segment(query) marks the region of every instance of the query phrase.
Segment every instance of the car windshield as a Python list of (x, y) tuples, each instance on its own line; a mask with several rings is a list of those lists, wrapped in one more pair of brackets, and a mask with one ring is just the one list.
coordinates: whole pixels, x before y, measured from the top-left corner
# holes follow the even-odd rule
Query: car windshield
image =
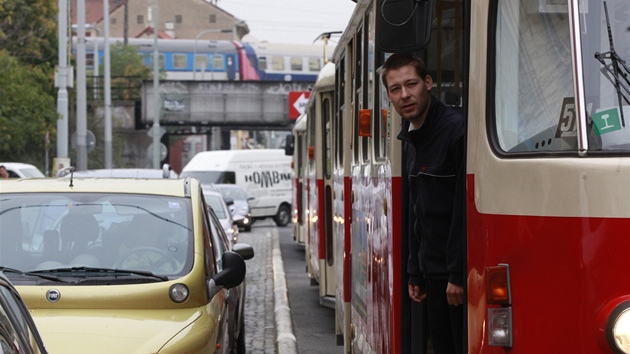
[[(0, 200), (0, 266), (14, 269), (8, 276), (13, 278), (19, 277), (22, 282), (29, 272), (44, 273), (50, 278), (54, 276), (75, 277), (105, 277), (124, 278), (143, 274), (176, 277), (187, 273), (192, 268), (192, 221), (190, 200), (186, 198), (132, 194), (74, 193), (18, 193), (12, 194), (2, 194)], [(118, 270), (131, 270), (125, 273)]]
[(221, 186), (219, 188), (224, 198), (229, 198), (235, 200), (247, 200), (247, 196), (246, 192), (242, 189), (237, 187), (233, 187)]

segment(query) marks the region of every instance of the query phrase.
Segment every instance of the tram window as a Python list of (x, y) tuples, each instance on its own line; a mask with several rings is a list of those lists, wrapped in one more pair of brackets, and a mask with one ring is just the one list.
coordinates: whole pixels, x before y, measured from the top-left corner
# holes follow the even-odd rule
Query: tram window
[(331, 158), (331, 114), (332, 106), (329, 98), (324, 98), (322, 104), (322, 121), (323, 127), (322, 132), (324, 155), (324, 173), (326, 178), (330, 178), (332, 173)]
[(258, 63), (260, 70), (267, 70), (267, 58), (265, 57), (259, 57), (258, 59)]
[(496, 32), (494, 40), (494, 51), (496, 60), (495, 85), (494, 124), (496, 131), (496, 142), (503, 152), (532, 152), (573, 151), (577, 150), (577, 137), (574, 127), (564, 131), (558, 129), (562, 121), (571, 115), (573, 91), (571, 56), (569, 21), (567, 13), (558, 12), (551, 16), (545, 13), (525, 11), (528, 1), (522, 0), (518, 2), (498, 1)]
[[(387, 138), (390, 130), (388, 129), (389, 123), (387, 111), (388, 107), (388, 101), (386, 89), (380, 78), (378, 81), (377, 99), (374, 111), (373, 123), (374, 129), (374, 143), (375, 157), (377, 160), (381, 160), (387, 156)], [(379, 68), (377, 77), (380, 77), (380, 70)]]
[(277, 71), (281, 71), (285, 70), (285, 66), (284, 57), (281, 57), (275, 56), (273, 57), (272, 58), (272, 70)]
[(213, 54), (213, 70), (223, 70), (225, 67), (224, 62), (223, 55), (219, 55), (215, 54), (214, 56)]
[(185, 69), (187, 66), (187, 62), (188, 62), (186, 54), (173, 54), (172, 57), (173, 62), (172, 64), (174, 69)]
[(205, 54), (196, 54), (194, 61), (195, 63), (195, 69), (208, 69), (208, 56)]
[(344, 139), (343, 134), (343, 118), (345, 86), (344, 78), (345, 70), (345, 56), (342, 57), (337, 65), (336, 72), (335, 88), (336, 98), (335, 102), (336, 110), (336, 127), (335, 131), (336, 147), (337, 154), (336, 159), (337, 163), (336, 168), (343, 168)]
[(309, 71), (314, 72), (319, 72), (321, 69), (321, 63), (319, 58), (310, 58), (308, 59), (309, 65)]
[(302, 71), (303, 69), (302, 57), (291, 57), (290, 59), (291, 71)]

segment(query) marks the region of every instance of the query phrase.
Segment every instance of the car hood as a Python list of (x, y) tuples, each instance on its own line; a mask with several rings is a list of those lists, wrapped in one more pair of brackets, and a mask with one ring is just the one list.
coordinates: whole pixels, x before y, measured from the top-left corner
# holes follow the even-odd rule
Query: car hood
[(64, 309), (60, 310), (38, 309), (30, 310), (49, 353), (61, 353), (70, 351), (76, 353), (156, 353), (171, 339), (178, 333), (189, 326), (203, 314), (197, 307), (192, 309), (168, 310), (88, 310)]

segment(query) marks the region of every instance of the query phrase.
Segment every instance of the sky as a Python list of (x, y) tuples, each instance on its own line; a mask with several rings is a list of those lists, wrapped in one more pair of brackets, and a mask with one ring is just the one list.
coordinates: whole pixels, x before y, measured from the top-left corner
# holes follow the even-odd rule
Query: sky
[[(312, 44), (321, 33), (344, 30), (351, 16), (355, 6), (355, 2), (348, 0), (218, 0), (217, 6), (231, 14), (235, 17), (246, 22), (250, 30), (249, 34), (259, 40), (274, 43), (305, 44)], [(336, 45), (334, 35), (328, 44)]]

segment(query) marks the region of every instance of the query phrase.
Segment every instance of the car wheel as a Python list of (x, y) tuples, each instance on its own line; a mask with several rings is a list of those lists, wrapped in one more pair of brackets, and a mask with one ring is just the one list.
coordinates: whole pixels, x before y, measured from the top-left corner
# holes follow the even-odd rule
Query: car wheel
[(281, 205), (277, 213), (274, 218), (274, 220), (277, 226), (286, 226), (290, 221), (290, 209), (285, 205)]

